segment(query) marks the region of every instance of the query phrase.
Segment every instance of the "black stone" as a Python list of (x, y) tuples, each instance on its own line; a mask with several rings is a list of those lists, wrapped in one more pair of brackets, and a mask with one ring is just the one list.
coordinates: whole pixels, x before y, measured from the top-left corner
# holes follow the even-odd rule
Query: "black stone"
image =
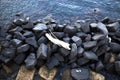
[(7, 40), (11, 40), (12, 39), (12, 35), (8, 34), (5, 39)]
[(64, 57), (59, 54), (61, 53), (55, 53), (54, 57), (55, 56), (59, 61), (64, 61)]
[(12, 22), (16, 25), (21, 26), (24, 24), (24, 20), (22, 19), (16, 19)]
[(79, 46), (83, 43), (82, 42), (81, 38), (77, 37), (78, 36), (73, 36), (72, 39), (72, 41), (76, 43), (77, 46)]
[(48, 29), (46, 25), (47, 24), (40, 23), (36, 25), (35, 25), (33, 29), (35, 31), (40, 31)]
[(98, 58), (96, 54), (90, 51), (85, 51), (87, 52), (84, 52), (83, 56), (88, 59), (93, 60), (98, 60)]
[(68, 36), (70, 36), (74, 35), (77, 31), (75, 27), (67, 26), (64, 28), (64, 32), (68, 34), (70, 35)]
[(117, 31), (115, 34), (116, 37), (120, 38), (120, 31)]
[(8, 63), (12, 60), (11, 59), (7, 57), (3, 56), (5, 55), (0, 55), (0, 61), (1, 61), (7, 64)]
[(105, 67), (108, 72), (111, 73), (116, 74), (115, 65), (114, 63), (108, 63)]
[(81, 30), (86, 33), (90, 32), (90, 29), (89, 22), (84, 23), (81, 27)]
[(78, 57), (81, 57), (83, 55), (84, 49), (82, 47), (78, 47), (77, 52)]
[(70, 43), (68, 42), (70, 42), (70, 38), (69, 37), (65, 37), (64, 39), (63, 37), (63, 41)]
[(119, 22), (115, 22), (113, 23), (109, 24), (108, 23), (107, 28), (109, 32), (114, 32), (118, 31), (118, 30), (120, 26)]
[(19, 65), (21, 65), (24, 61), (26, 57), (26, 55), (22, 53), (18, 55), (14, 58), (14, 62)]
[(110, 18), (106, 17), (102, 20), (102, 23), (108, 23), (110, 20)]
[(60, 48), (60, 51), (61, 55), (66, 56), (70, 54), (70, 51), (64, 48)]
[(17, 52), (20, 53), (28, 51), (30, 47), (28, 44), (23, 44), (25, 45), (22, 45), (17, 48)]
[(103, 34), (96, 34), (91, 38), (94, 40), (101, 40), (105, 38), (105, 35)]
[(20, 46), (22, 43), (22, 41), (18, 39), (13, 39), (12, 38), (11, 43), (16, 46)]
[(97, 61), (96, 67), (96, 71), (99, 71), (103, 69), (104, 67), (103, 63), (100, 61), (98, 63)]
[(38, 46), (37, 42), (35, 38), (36, 37), (28, 37), (30, 38), (26, 38), (25, 41), (28, 45), (29, 44), (35, 48), (39, 47)]
[(108, 63), (111, 57), (111, 54), (109, 53), (105, 53), (104, 58), (104, 63)]
[(97, 42), (98, 41), (88, 41), (83, 43), (83, 47), (86, 49), (90, 49), (96, 46)]
[(79, 32), (75, 34), (83, 40), (87, 37), (87, 34), (82, 32)]
[(120, 75), (120, 61), (116, 61), (115, 64), (115, 68), (117, 73)]
[(53, 33), (56, 37), (60, 39), (64, 37), (64, 32), (53, 32)]
[(22, 28), (18, 26), (18, 27), (12, 29), (7, 32), (13, 33), (16, 32), (21, 32), (23, 29)]
[(30, 31), (24, 31), (26, 32), (22, 35), (27, 38), (29, 37), (33, 37), (34, 35), (34, 33)]
[(64, 26), (65, 25), (58, 25), (57, 30), (57, 31), (62, 32), (63, 32)]
[(14, 37), (21, 40), (24, 40), (26, 38), (21, 34), (23, 33), (18, 32), (14, 32)]
[(54, 68), (54, 67), (59, 65), (59, 60), (55, 57), (53, 55), (47, 64), (48, 69), (50, 69)]
[(36, 66), (37, 60), (35, 56), (35, 53), (30, 53), (30, 54), (25, 60), (26, 67), (27, 69), (31, 69), (34, 68), (35, 64)]
[(76, 69), (72, 69), (71, 72), (71, 76), (76, 80), (88, 80), (90, 78), (89, 74), (89, 70), (84, 68), (74, 68)]
[(57, 52), (58, 48), (58, 45), (54, 44), (53, 44), (51, 48), (52, 49), (52, 53)]
[(83, 40), (88, 41), (90, 41), (92, 37), (91, 36), (90, 34), (87, 34), (86, 38)]
[(96, 52), (96, 55), (99, 56), (100, 56), (107, 52), (108, 46), (106, 45), (102, 45), (104, 46), (99, 47)]
[(120, 53), (120, 45), (118, 43), (112, 42), (110, 44), (110, 48), (113, 52), (118, 53)]
[(81, 65), (79, 66), (87, 64), (89, 61), (89, 59), (87, 59), (83, 57), (84, 58), (79, 58), (77, 61), (78, 65)]
[(33, 22), (29, 21), (27, 24), (23, 25), (22, 24), (23, 29), (27, 29), (32, 30), (30, 29), (34, 28)]
[(72, 45), (71, 43), (71, 50), (69, 58), (70, 60), (76, 57), (77, 55), (77, 46), (74, 42)]
[(40, 43), (45, 43), (46, 44), (48, 40), (47, 39), (47, 38), (43, 36), (39, 38), (38, 41), (38, 45), (42, 44)]
[(39, 58), (46, 59), (47, 57), (47, 47), (48, 49), (47, 45), (46, 45), (43, 43), (42, 42), (37, 51), (37, 58)]

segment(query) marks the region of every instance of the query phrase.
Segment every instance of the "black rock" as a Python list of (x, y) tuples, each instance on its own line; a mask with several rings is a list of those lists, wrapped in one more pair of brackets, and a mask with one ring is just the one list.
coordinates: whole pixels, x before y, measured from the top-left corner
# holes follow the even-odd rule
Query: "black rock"
[(47, 47), (48, 49), (47, 45), (46, 45), (43, 43), (42, 42), (37, 51), (37, 60), (39, 58), (46, 59), (47, 57)]
[(91, 65), (90, 63), (90, 68), (93, 70), (95, 70), (95, 66), (96, 67), (94, 63), (92, 63)]
[(99, 71), (103, 69), (104, 67), (103, 63), (100, 61), (96, 64), (96, 71)]
[(120, 45), (118, 43), (112, 42), (110, 44), (110, 48), (113, 52), (118, 53), (120, 53)]
[(68, 42), (70, 42), (70, 38), (69, 37), (65, 37), (64, 39), (63, 37), (63, 41), (70, 43)]
[(76, 69), (72, 69), (71, 72), (71, 76), (76, 80), (88, 80), (90, 78), (89, 74), (89, 70), (84, 68), (74, 68)]
[(60, 39), (64, 37), (64, 32), (53, 32), (53, 33), (56, 37)]
[(26, 57), (26, 55), (22, 53), (21, 53), (14, 58), (14, 62), (19, 65), (21, 65), (24, 61)]
[(88, 34), (87, 35), (85, 39), (85, 41), (90, 41), (92, 37), (90, 36), (92, 35)]
[(104, 63), (108, 63), (111, 57), (111, 54), (109, 53), (105, 53), (104, 58)]
[(108, 63), (105, 67), (108, 72), (111, 73), (116, 74), (115, 65), (114, 63)]
[(79, 66), (84, 65), (89, 62), (89, 59), (87, 59), (83, 57), (84, 58), (79, 58), (77, 61), (78, 65), (81, 65)]
[(90, 51), (85, 51), (87, 52), (84, 52), (83, 56), (88, 59), (93, 60), (98, 60), (98, 58), (96, 54)]
[(22, 24), (23, 29), (30, 29), (30, 31), (33, 27), (34, 29), (34, 26), (32, 22), (30, 20), (27, 24), (23, 25)]
[(16, 32), (21, 32), (23, 29), (22, 28), (18, 26), (18, 27), (12, 29), (7, 32), (13, 33)]
[(111, 24), (108, 24), (107, 27), (108, 31), (113, 32), (119, 31), (118, 30), (120, 26), (119, 22), (115, 22)]
[(0, 42), (1, 47), (9, 47), (10, 46), (10, 42), (6, 40)]
[(48, 69), (51, 69), (58, 65), (59, 65), (59, 60), (55, 57), (53, 55), (47, 64)]
[(77, 37), (78, 36), (73, 36), (72, 39), (72, 41), (76, 43), (77, 46), (79, 46), (83, 43), (82, 42), (81, 38)]
[(31, 45), (32, 46), (36, 48), (38, 47), (37, 41), (36, 41), (35, 37), (28, 37), (30, 38), (26, 38), (25, 41), (26, 43)]
[(99, 56), (100, 56), (107, 52), (108, 46), (106, 45), (102, 45), (104, 46), (99, 47), (96, 52), (96, 55)]
[(58, 48), (58, 45), (54, 44), (53, 44), (51, 48), (52, 49), (52, 53), (57, 52)]
[(82, 32), (79, 32), (75, 34), (83, 40), (87, 37), (87, 34)]
[(120, 53), (119, 53), (116, 58), (116, 60), (120, 60)]
[(68, 63), (71, 64), (76, 62), (77, 58), (78, 57), (75, 57), (71, 59), (70, 60)]
[(55, 53), (54, 57), (55, 56), (59, 61), (64, 61), (64, 57), (59, 54), (61, 53)]
[(82, 47), (78, 47), (77, 52), (78, 57), (81, 57), (83, 55), (84, 49)]
[(115, 34), (116, 37), (120, 38), (120, 31), (117, 31)]
[(110, 18), (106, 17), (102, 20), (102, 23), (108, 23), (110, 20)]
[(69, 66), (72, 68), (76, 68), (80, 66), (76, 64), (78, 63), (73, 62), (75, 63), (73, 63)]
[(58, 25), (58, 26), (56, 30), (60, 32), (63, 32), (64, 26), (65, 25)]
[(90, 49), (96, 46), (97, 45), (97, 41), (88, 41), (83, 43), (83, 47), (86, 49)]
[(115, 68), (117, 73), (120, 75), (120, 61), (116, 61), (115, 64)]
[(12, 35), (8, 34), (5, 39), (7, 40), (11, 40), (12, 39)]
[(70, 51), (64, 48), (60, 48), (60, 51), (61, 55), (66, 56), (70, 54)]
[(38, 41), (38, 45), (40, 45), (42, 43), (47, 43), (47, 41), (48, 41), (46, 37), (43, 36), (39, 38)]
[(67, 26), (64, 28), (64, 32), (68, 34), (70, 35), (68, 36), (70, 36), (74, 35), (77, 31), (75, 27)]
[(26, 38), (21, 34), (23, 33), (18, 32), (14, 32), (14, 37), (21, 40), (24, 40)]
[(21, 26), (24, 24), (24, 20), (22, 19), (16, 19), (12, 22), (16, 25)]
[(98, 41), (97, 46), (99, 46), (99, 47), (104, 45), (108, 45), (109, 43), (109, 39), (108, 38), (104, 38), (103, 40)]
[(29, 37), (33, 37), (34, 35), (34, 33), (30, 31), (24, 31), (26, 32), (22, 35), (27, 38)]
[(89, 22), (84, 23), (81, 27), (81, 30), (86, 33), (90, 32), (90, 29)]
[(40, 31), (48, 29), (46, 25), (42, 23), (40, 23), (36, 25), (35, 26), (33, 29), (35, 31)]
[(5, 55), (0, 55), (0, 61), (5, 62), (3, 63), (8, 63), (12, 60), (10, 58), (3, 56)]
[(26, 67), (27, 69), (31, 69), (35, 67), (34, 66), (36, 65), (37, 60), (35, 56), (35, 53), (30, 53), (30, 54), (25, 60)]
[(70, 60), (76, 57), (77, 55), (77, 46), (74, 42), (72, 45), (71, 43), (71, 50), (69, 58)]
[(20, 53), (28, 51), (30, 47), (28, 44), (23, 44), (25, 45), (22, 45), (17, 48), (17, 52)]
[(20, 46), (22, 43), (22, 41), (18, 39), (13, 39), (12, 38), (11, 43), (16, 46)]
[(94, 40), (101, 40), (105, 38), (105, 35), (103, 34), (96, 34), (91, 38)]

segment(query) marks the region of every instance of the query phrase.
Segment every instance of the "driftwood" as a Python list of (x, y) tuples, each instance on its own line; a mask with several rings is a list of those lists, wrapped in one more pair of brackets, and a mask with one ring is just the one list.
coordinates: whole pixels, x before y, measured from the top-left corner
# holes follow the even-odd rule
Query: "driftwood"
[(70, 46), (69, 48), (70, 44), (60, 40), (56, 38), (54, 38), (50, 35), (52, 34), (46, 33), (45, 36), (53, 43), (64, 48), (68, 50), (71, 50)]

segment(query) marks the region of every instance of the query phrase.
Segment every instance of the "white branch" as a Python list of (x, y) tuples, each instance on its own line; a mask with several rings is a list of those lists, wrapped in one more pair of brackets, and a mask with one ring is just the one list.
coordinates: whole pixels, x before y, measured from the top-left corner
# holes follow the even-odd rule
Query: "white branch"
[(53, 38), (50, 34), (46, 33), (45, 36), (53, 43), (66, 49), (71, 50), (70, 46), (69, 48), (70, 44), (65, 42), (58, 39)]

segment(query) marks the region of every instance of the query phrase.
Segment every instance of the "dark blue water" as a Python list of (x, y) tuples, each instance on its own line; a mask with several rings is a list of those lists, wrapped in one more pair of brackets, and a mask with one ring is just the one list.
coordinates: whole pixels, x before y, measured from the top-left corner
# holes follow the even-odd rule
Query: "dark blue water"
[[(0, 0), (0, 24), (3, 24), (11, 20), (15, 15), (15, 14), (20, 12), (25, 14), (33, 19), (43, 18), (44, 17), (48, 15), (48, 14), (52, 14), (55, 19), (58, 19), (62, 21), (67, 19), (68, 20), (75, 21), (73, 20), (80, 19), (93, 18), (94, 14), (95, 15), (99, 18), (102, 18), (106, 16), (113, 18), (120, 18), (120, 0)], [(98, 10), (96, 11), (98, 12), (94, 13), (94, 9)]]

